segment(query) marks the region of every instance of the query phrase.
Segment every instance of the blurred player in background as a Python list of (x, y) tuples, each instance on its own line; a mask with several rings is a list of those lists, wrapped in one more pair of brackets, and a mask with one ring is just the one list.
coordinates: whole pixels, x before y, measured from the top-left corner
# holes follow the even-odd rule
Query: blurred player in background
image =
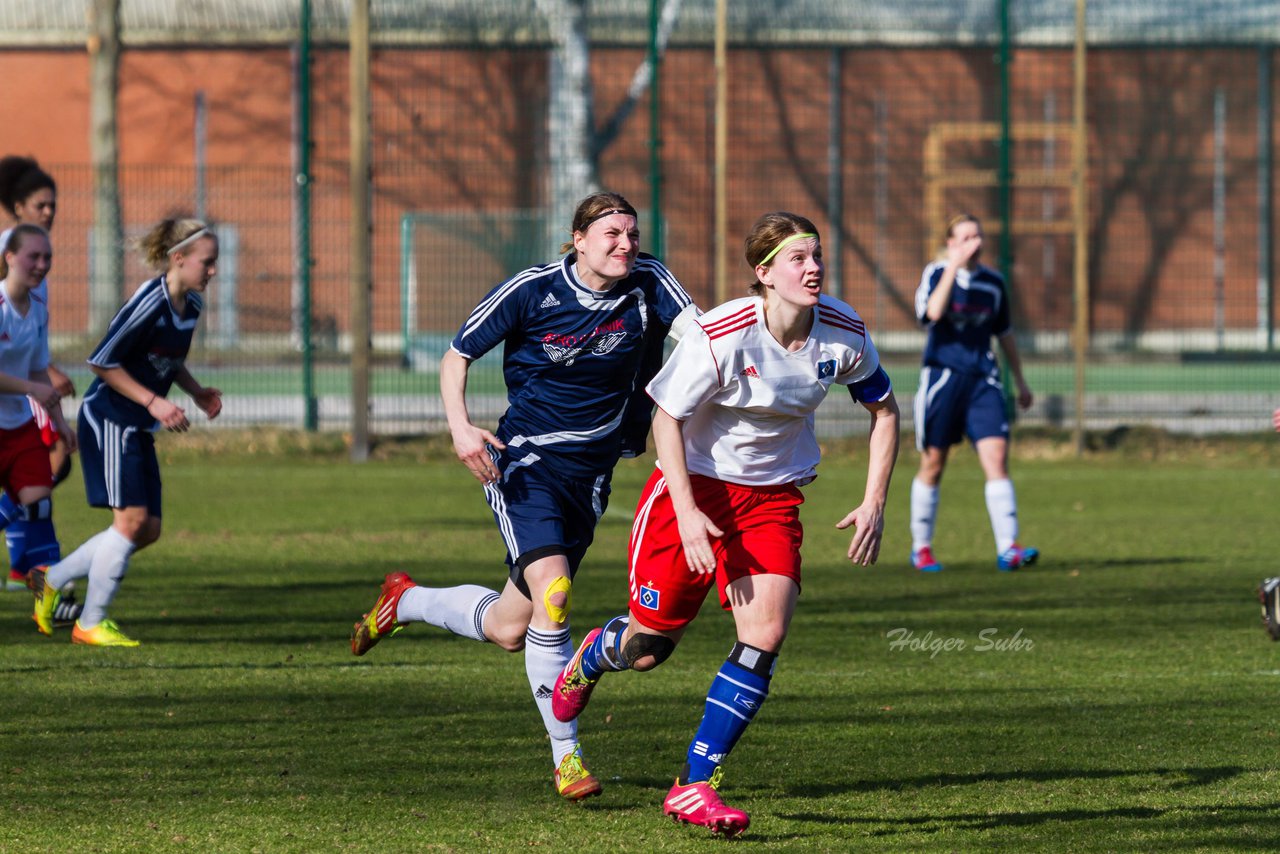
[(800, 590), (801, 486), (814, 480), (821, 453), (814, 431), (814, 413), (833, 385), (841, 385), (871, 413), (868, 471), (862, 503), (835, 525), (854, 532), (846, 557), (861, 566), (877, 561), (883, 530), (883, 511), (899, 442), (899, 412), (887, 374), (859, 316), (850, 306), (821, 293), (825, 272), (818, 233), (811, 220), (780, 211), (758, 219), (746, 242), (746, 259), (757, 277), (748, 296), (725, 303), (695, 321), (648, 388), (658, 407), (652, 425), (659, 464), (641, 495), (630, 542), (630, 612), (590, 632), (556, 683), (552, 704), (559, 720), (575, 720), (604, 672), (653, 669), (670, 656), (714, 584), (735, 621), (737, 641), (711, 684), (700, 725), (687, 751), (686, 762), (663, 804), (665, 814), (731, 836), (748, 828), (748, 814), (724, 804), (717, 794), (722, 764), (763, 704)]
[[(1280, 640), (1280, 577), (1272, 577), (1264, 580), (1258, 590), (1258, 594), (1262, 607), (1262, 616), (1264, 627), (1272, 640)], [(1272, 420), (1275, 431), (1280, 432), (1280, 407), (1273, 411)]]
[(53, 254), (47, 233), (38, 225), (20, 224), (7, 231), (0, 247), (0, 360), (0, 484), (16, 509), (15, 518), (22, 519), (26, 552), (37, 555), (57, 555), (58, 544), (52, 520), (51, 494), (53, 482), (48, 450), (27, 397), (35, 399), (50, 422), (67, 440), (68, 452), (75, 452), (76, 442), (70, 434), (61, 409), (61, 399), (48, 372), (48, 309), (38, 290), (50, 268)]
[[(0, 204), (16, 224), (29, 223), (50, 232), (56, 215), (57, 191), (53, 178), (32, 158), (10, 155), (0, 159)], [(0, 497), (0, 527), (4, 528), (11, 565), (5, 589), (27, 591), (27, 573), (33, 566), (55, 562), (61, 557), (57, 542), (45, 545), (45, 551), (27, 548), (26, 523), (17, 504), (6, 494)], [(64, 481), (71, 472), (72, 464), (68, 440), (60, 433), (38, 400), (30, 398), (30, 407), (49, 453), (54, 487)], [(69, 584), (62, 594), (54, 619), (57, 624), (68, 625), (80, 615), (80, 605), (75, 601), (74, 586)], [(52, 385), (62, 398), (74, 396), (75, 390), (71, 379), (51, 362), (46, 368)], [(33, 293), (48, 308), (48, 281), (43, 279)], [(0, 246), (4, 243), (7, 231), (0, 233)]]
[[(684, 288), (658, 260), (640, 253), (636, 210), (619, 194), (597, 192), (578, 204), (562, 260), (526, 270), (493, 289), (470, 314), (441, 362), (441, 391), (456, 454), (481, 484), (507, 549), (508, 579), (501, 593), (475, 584), (442, 589), (417, 586), (404, 572), (388, 575), (373, 609), (353, 628), (352, 652), (359, 656), (407, 622), (421, 621), (511, 652), (524, 651), (529, 684), (552, 745), (555, 788), (561, 797), (574, 801), (600, 793), (600, 783), (584, 766), (575, 723), (558, 722), (551, 711), (551, 687), (573, 652), (569, 625), (572, 581), (607, 504), (613, 468), (624, 450), (638, 450), (635, 434), (627, 432), (641, 423), (646, 434), (652, 405), (638, 394), (656, 366), (652, 358), (673, 324), (696, 312)], [(469, 365), (495, 347), (501, 347), (509, 405), (494, 434), (472, 423), (464, 397)]]
[(72, 642), (100, 646), (138, 647), (106, 614), (134, 552), (155, 543), (161, 535), (162, 489), (153, 431), (159, 428), (181, 432), (190, 426), (184, 409), (166, 398), (176, 383), (211, 420), (221, 412), (221, 391), (201, 385), (186, 368), (185, 361), (203, 305), (204, 293), (217, 268), (218, 239), (203, 221), (187, 218), (169, 218), (154, 226), (138, 243), (146, 263), (162, 274), (142, 284), (114, 317), (105, 336), (87, 360), (96, 377), (84, 398), (77, 424), (86, 497), (90, 506), (112, 508), (112, 524), (55, 565), (33, 569), (31, 580), (36, 599), (33, 616), (41, 633), (51, 635), (59, 588), (70, 580), (88, 577), (84, 608), (72, 631)]
[(1008, 473), (1009, 424), (997, 360), (990, 343), (993, 336), (998, 340), (1017, 388), (1017, 405), (1024, 410), (1033, 403), (1033, 395), (1025, 381), (1011, 323), (1009, 301), (1002, 275), (979, 262), (983, 243), (982, 225), (975, 217), (963, 213), (948, 224), (943, 255), (925, 268), (914, 299), (918, 319), (929, 331), (914, 409), (916, 444), (921, 454), (919, 470), (911, 485), (912, 566), (931, 573), (943, 569), (932, 553), (941, 480), (951, 447), (967, 436), (973, 444), (986, 479), (985, 499), (995, 539), (998, 569), (1010, 572), (1037, 560), (1038, 549), (1020, 547), (1015, 490)]

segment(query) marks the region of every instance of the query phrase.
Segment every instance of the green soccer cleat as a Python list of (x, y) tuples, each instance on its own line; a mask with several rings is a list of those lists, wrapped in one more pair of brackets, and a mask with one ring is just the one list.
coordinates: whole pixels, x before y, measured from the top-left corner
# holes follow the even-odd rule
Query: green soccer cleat
[(140, 642), (125, 635), (113, 620), (106, 619), (89, 629), (82, 628), (78, 619), (72, 631), (72, 644), (79, 644), (104, 647), (140, 647)]
[(28, 575), (28, 583), (35, 599), (32, 617), (36, 624), (39, 632), (47, 636), (52, 636), (54, 625), (54, 614), (60, 600), (60, 592), (46, 583), (47, 566), (40, 566), (32, 569)]
[(576, 747), (573, 752), (565, 756), (554, 773), (553, 778), (557, 793), (567, 800), (576, 801), (601, 794), (602, 787), (598, 779), (587, 770), (583, 762), (580, 747)]

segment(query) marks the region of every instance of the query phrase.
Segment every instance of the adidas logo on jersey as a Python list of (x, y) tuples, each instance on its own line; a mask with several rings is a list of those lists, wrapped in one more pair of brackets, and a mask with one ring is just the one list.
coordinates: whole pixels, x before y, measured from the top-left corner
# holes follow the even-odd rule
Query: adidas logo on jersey
[(740, 376), (751, 378), (759, 378), (760, 375), (756, 367), (753, 365), (746, 368), (740, 372)]
[(540, 309), (544, 309), (560, 305), (560, 303), (553, 294), (548, 293), (539, 306)]
[(7, 331), (0, 334), (0, 342), (6, 342), (11, 340), (9, 333)]

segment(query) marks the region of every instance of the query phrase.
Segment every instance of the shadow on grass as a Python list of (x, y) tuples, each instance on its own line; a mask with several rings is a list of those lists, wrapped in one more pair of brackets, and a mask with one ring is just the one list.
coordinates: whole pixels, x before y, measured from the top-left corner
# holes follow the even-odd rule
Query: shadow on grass
[[(950, 815), (927, 815), (893, 818), (830, 816), (803, 813), (780, 816), (794, 820), (819, 823), (847, 823), (892, 826), (868, 831), (874, 836), (890, 836), (908, 830), (912, 832), (953, 832), (958, 829), (969, 830), (990, 830), (1000, 828), (1036, 826), (1051, 823), (1133, 820), (1174, 819), (1178, 825), (1190, 825), (1206, 830), (1260, 820), (1272, 822), (1280, 803), (1273, 802), (1259, 805), (1222, 805), (1180, 806), (1165, 808), (1143, 807), (1125, 807), (1095, 810), (1075, 809), (996, 813), (961, 813)], [(1258, 840), (1254, 837), (1250, 844), (1256, 844)]]
[(1015, 781), (1038, 782), (1109, 779), (1142, 776), (1173, 777), (1184, 778), (1174, 783), (1173, 788), (1186, 788), (1216, 784), (1237, 777), (1247, 771), (1241, 766), (1199, 767), (1180, 768), (1160, 766), (1152, 768), (1104, 769), (1059, 769), (1032, 771), (1016, 771), (970, 774), (936, 774), (893, 780), (867, 780), (838, 785), (819, 784), (793, 787), (788, 790), (788, 794), (800, 797), (824, 797), (854, 793), (869, 793), (910, 789), (1011, 782)]

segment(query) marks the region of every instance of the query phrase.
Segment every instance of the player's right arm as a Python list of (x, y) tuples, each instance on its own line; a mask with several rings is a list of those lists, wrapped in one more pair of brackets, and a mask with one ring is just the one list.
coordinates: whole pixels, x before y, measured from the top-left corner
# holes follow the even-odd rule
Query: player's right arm
[(188, 429), (189, 423), (184, 410), (164, 397), (160, 396), (138, 381), (121, 366), (107, 367), (90, 364), (92, 372), (114, 391), (141, 406), (166, 429), (177, 432), (183, 432)]
[(483, 484), (495, 483), (500, 479), (500, 475), (487, 450), (487, 445), (491, 445), (500, 450), (506, 447), (494, 434), (473, 424), (469, 416), (465, 396), (467, 377), (471, 361), (450, 347), (442, 359), (440, 371), (441, 395), (456, 455), (478, 480)]

